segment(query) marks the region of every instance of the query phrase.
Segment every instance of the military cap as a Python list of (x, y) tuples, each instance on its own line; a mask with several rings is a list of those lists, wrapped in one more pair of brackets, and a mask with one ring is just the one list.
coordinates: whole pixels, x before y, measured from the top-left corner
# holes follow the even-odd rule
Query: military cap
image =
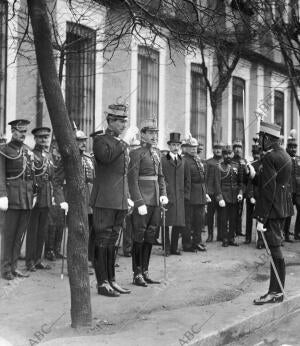
[(290, 131), (290, 135), (287, 140), (287, 146), (296, 146), (298, 145), (296, 135), (296, 131), (297, 130), (293, 129)]
[(26, 130), (28, 125), (30, 122), (29, 120), (25, 119), (18, 119), (14, 120), (8, 123), (8, 125), (11, 125), (12, 130), (13, 128), (18, 130), (21, 131)]
[(198, 142), (196, 138), (194, 138), (190, 135), (186, 140), (185, 143), (185, 147), (196, 147), (198, 146)]
[(236, 147), (243, 147), (242, 141), (239, 139), (235, 139), (232, 145), (233, 149)]
[(76, 130), (76, 134), (74, 135), (76, 135), (76, 139), (81, 140), (86, 140), (88, 138), (82, 130)]
[(146, 119), (141, 122), (141, 131), (151, 130), (152, 131), (158, 131), (158, 128), (157, 119), (154, 115), (152, 118)]
[(36, 127), (38, 128), (34, 128), (31, 132), (34, 136), (50, 136), (51, 130), (49, 127)]
[(127, 119), (128, 115), (128, 108), (126, 104), (112, 104), (108, 106), (108, 111), (106, 112), (107, 116), (107, 118), (122, 119)]
[(260, 124), (260, 131), (258, 132), (268, 134), (279, 139), (280, 137), (281, 126), (280, 126), (276, 124), (263, 121), (261, 121)]
[(90, 134), (90, 137), (93, 138), (97, 136), (98, 135), (102, 134), (104, 131), (103, 130), (100, 130), (96, 131)]
[(224, 145), (222, 149), (222, 153), (231, 153), (232, 151), (232, 146), (230, 145)]
[(177, 143), (181, 144), (182, 143), (180, 138), (181, 134), (179, 133), (178, 133), (172, 132), (174, 133), (170, 133), (170, 138), (168, 142), (166, 143), (168, 144), (173, 143)]
[(224, 143), (220, 141), (215, 141), (213, 144), (213, 149), (218, 148), (222, 148), (224, 145)]

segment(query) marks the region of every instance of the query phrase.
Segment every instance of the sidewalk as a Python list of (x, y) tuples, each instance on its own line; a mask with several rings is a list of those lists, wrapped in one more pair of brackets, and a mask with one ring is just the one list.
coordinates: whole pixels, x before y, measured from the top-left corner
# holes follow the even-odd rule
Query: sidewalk
[[(259, 307), (252, 304), (254, 298), (266, 292), (268, 287), (269, 261), (264, 250), (256, 250), (254, 244), (235, 247), (222, 248), (220, 243), (208, 244), (208, 253), (185, 253), (181, 256), (171, 256), (167, 258), (168, 279), (160, 285), (153, 285), (146, 288), (136, 287), (131, 284), (131, 258), (119, 257), (120, 266), (117, 270), (118, 281), (124, 286), (132, 288), (132, 293), (118, 298), (109, 298), (97, 295), (95, 285), (95, 278), (91, 275), (91, 288), (93, 319), (93, 327), (89, 329), (75, 330), (70, 327), (70, 294), (68, 279), (60, 280), (60, 261), (56, 262), (54, 267), (50, 272), (34, 272), (29, 279), (19, 280), (13, 285), (0, 281), (0, 336), (17, 346), (42, 344), (46, 346), (75, 345), (193, 345), (222, 345), (279, 317), (293, 310), (300, 308), (300, 297), (298, 288), (300, 284), (300, 243), (286, 244), (284, 248), (287, 264), (287, 274), (286, 285), (288, 297), (285, 303)], [(161, 248), (155, 247), (150, 266), (152, 276), (156, 279), (163, 279), (163, 258)]]

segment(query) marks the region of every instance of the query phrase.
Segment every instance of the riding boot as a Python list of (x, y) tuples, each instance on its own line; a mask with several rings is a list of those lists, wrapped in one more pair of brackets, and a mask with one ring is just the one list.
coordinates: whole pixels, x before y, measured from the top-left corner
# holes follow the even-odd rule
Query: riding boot
[(142, 273), (142, 243), (140, 243), (134, 242), (132, 248), (132, 259), (133, 279), (133, 284), (137, 286), (147, 287), (147, 284), (144, 279)]
[(149, 265), (151, 254), (152, 248), (152, 244), (144, 242), (142, 248), (142, 273), (145, 281), (150, 284), (160, 284), (160, 282), (158, 281), (152, 280), (149, 275), (148, 268), (149, 270)]

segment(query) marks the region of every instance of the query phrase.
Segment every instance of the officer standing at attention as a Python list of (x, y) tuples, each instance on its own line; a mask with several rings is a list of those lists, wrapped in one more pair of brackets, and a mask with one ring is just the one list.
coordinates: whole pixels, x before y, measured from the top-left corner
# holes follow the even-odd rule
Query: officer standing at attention
[(141, 147), (130, 152), (130, 161), (128, 174), (128, 178), (130, 195), (134, 203), (134, 208), (132, 216), (133, 231), (132, 265), (134, 274), (133, 283), (138, 286), (147, 286), (147, 284), (159, 284), (160, 282), (151, 279), (148, 272), (152, 246), (156, 241), (156, 236), (157, 230), (160, 224), (160, 204), (165, 205), (169, 202), (166, 193), (166, 188), (163, 174), (159, 149), (156, 148), (158, 139), (158, 135), (157, 120), (155, 118), (143, 121), (141, 127)]
[(17, 261), (20, 253), (21, 243), (27, 227), (30, 215), (30, 212), (33, 207), (36, 200), (35, 196), (36, 192), (34, 184), (34, 158), (33, 153), (24, 143), (27, 131), (27, 127), (30, 122), (24, 119), (19, 119), (10, 122), (12, 135), (11, 141), (1, 146), (0, 151), (0, 210), (5, 211), (5, 217), (3, 229), (3, 250), (2, 277), (7, 280), (12, 280), (16, 277), (28, 277), (28, 275), (17, 270)]

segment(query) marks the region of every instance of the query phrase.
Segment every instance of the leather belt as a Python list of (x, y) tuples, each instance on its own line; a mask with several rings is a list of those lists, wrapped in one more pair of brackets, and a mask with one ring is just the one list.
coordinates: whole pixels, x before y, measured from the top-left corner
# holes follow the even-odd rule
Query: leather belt
[(139, 176), (138, 180), (151, 181), (156, 181), (158, 180), (158, 176)]

